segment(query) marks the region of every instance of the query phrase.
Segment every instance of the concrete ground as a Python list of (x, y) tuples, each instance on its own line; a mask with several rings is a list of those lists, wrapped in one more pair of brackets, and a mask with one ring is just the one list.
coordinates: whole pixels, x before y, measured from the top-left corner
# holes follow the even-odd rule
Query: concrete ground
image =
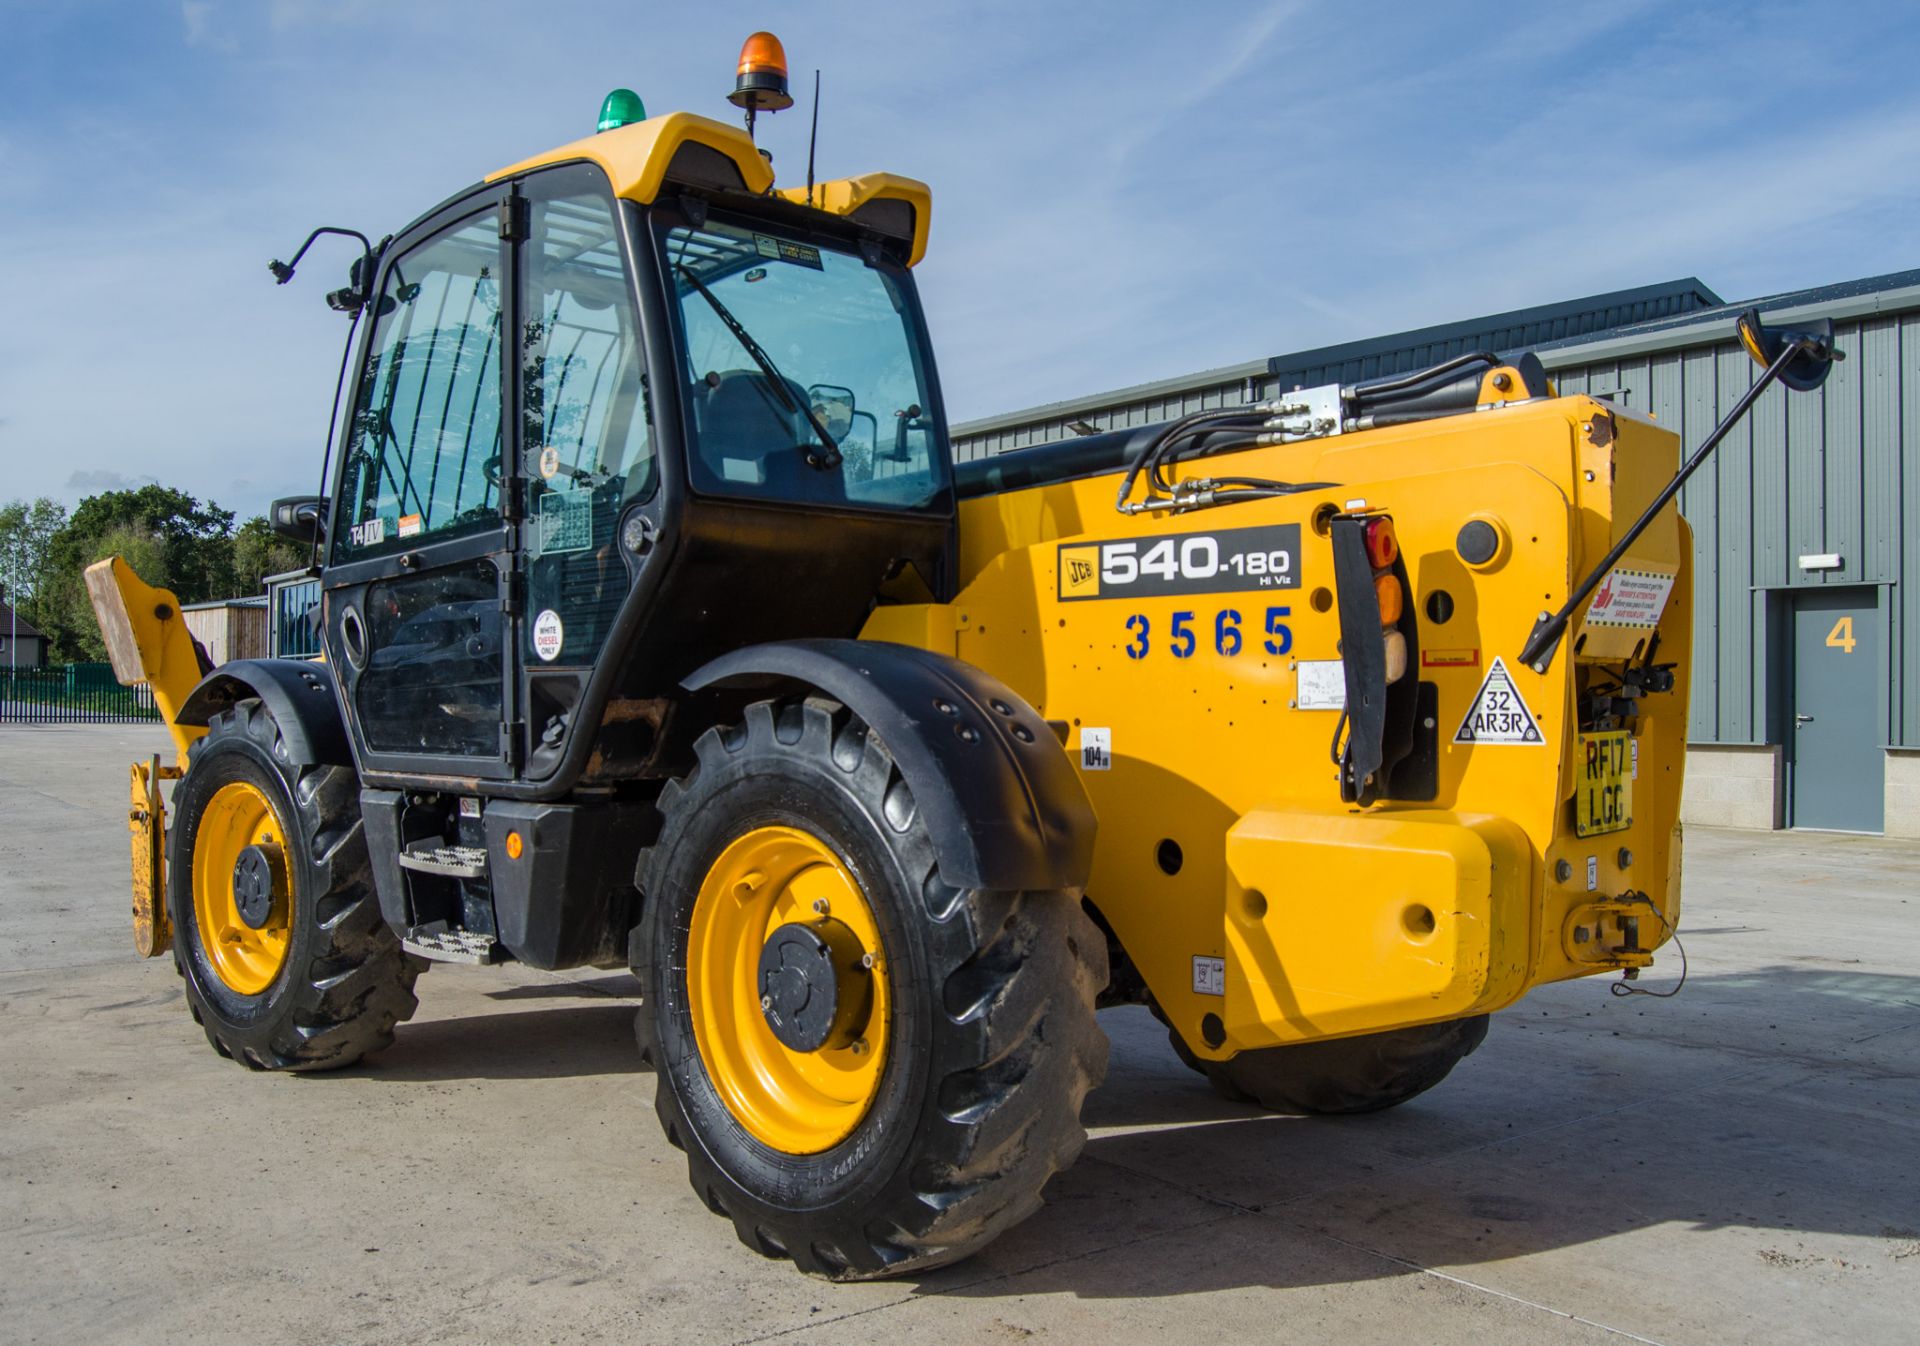
[[(1437, 1090), (1390, 1114), (1343, 1120), (1276, 1118), (1218, 1100), (1176, 1061), (1143, 1011), (1108, 1012), (1114, 1065), (1087, 1109), (1091, 1140), (1079, 1165), (1052, 1184), (1046, 1210), (970, 1262), (918, 1281), (835, 1287), (748, 1253), (687, 1189), (681, 1157), (659, 1135), (631, 1036), (625, 977), (438, 967), (421, 981), (422, 1009), (388, 1052), (352, 1070), (316, 1077), (254, 1075), (214, 1056), (188, 1017), (170, 960), (136, 961), (126, 923), (125, 762), (165, 747), (152, 729), (0, 727), (0, 1337), (16, 1342), (734, 1342), (1258, 1340), (1264, 1342), (1914, 1342), (1920, 1327), (1920, 848), (1864, 838), (1696, 830), (1689, 835), (1686, 941), (1693, 972), (1679, 999), (1613, 998), (1599, 979), (1545, 989), (1496, 1019), (1488, 1043)], [(1678, 960), (1664, 957), (1648, 986), (1672, 985)]]

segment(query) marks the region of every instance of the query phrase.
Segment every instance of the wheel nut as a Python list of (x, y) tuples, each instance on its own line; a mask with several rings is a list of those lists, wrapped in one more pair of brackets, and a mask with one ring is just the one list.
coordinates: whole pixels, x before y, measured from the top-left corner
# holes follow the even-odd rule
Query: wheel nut
[(876, 966), (876, 960), (872, 952), (863, 953), (860, 966), (864, 969), (871, 971)]
[(830, 907), (829, 901), (824, 898), (818, 898), (812, 904), (812, 910), (817, 914), (824, 915), (828, 914)]
[(763, 1011), (767, 1011), (771, 1009), (772, 1005), (771, 997), (763, 995), (760, 1000), (760, 1005)]
[(857, 1056), (862, 1056), (867, 1052), (868, 1048), (867, 1041), (863, 1038), (853, 1040), (849, 1047), (850, 1051)]

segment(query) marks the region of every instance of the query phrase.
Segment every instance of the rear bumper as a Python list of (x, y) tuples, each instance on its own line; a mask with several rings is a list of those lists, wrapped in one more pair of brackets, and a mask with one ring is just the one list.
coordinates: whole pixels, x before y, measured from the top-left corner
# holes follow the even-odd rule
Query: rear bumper
[(1225, 1027), (1229, 1047), (1245, 1048), (1374, 1031), (1477, 1014), (1511, 1002), (1527, 987), (1532, 944), (1536, 861), (1524, 831), (1504, 818), (1439, 810), (1409, 809), (1371, 812), (1270, 810), (1243, 815), (1228, 833)]
[(1678, 835), (1660, 849), (1659, 882), (1646, 884), (1666, 921), (1626, 893), (1636, 891), (1614, 863), (1597, 864), (1590, 891), (1585, 864), (1562, 880), (1515, 822), (1495, 815), (1412, 808), (1364, 812), (1275, 809), (1246, 813), (1227, 832), (1223, 1052), (1400, 1028), (1499, 1010), (1539, 983), (1646, 965), (1678, 916)]

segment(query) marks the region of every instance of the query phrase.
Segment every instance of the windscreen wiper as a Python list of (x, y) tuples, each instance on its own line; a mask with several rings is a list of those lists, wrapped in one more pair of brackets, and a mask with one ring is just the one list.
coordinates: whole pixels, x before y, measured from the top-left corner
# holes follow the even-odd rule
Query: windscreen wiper
[(787, 381), (767, 354), (728, 308), (689, 267), (682, 263), (675, 265), (681, 274), (694, 286), (759, 367), (770, 383), (775, 393), (786, 407), (803, 415), (818, 437), (822, 450), (819, 454), (805, 449), (806, 462), (817, 469), (827, 470), (840, 466), (842, 456), (831, 436), (810, 407), (798, 402), (792, 397)]

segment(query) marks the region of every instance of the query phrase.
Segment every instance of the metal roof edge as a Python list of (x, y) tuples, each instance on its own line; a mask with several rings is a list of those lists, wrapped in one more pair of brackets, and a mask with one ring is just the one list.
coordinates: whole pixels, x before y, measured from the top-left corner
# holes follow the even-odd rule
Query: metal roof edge
[(1043, 421), (1097, 413), (1119, 404), (1179, 393), (1191, 394), (1203, 388), (1242, 381), (1250, 377), (1269, 377), (1269, 360), (1262, 359), (1053, 402), (964, 422), (950, 427), (950, 435), (957, 438)]
[(1287, 373), (1459, 338), (1487, 329), (1544, 322), (1652, 299), (1689, 293), (1717, 307), (1726, 302), (1695, 275), (1635, 287), (1605, 292), (1280, 354), (1262, 359), (1094, 393), (970, 420), (950, 427), (950, 437), (962, 438), (1049, 421), (1098, 414), (1124, 404), (1175, 395), (1191, 395), (1205, 389), (1253, 378), (1275, 378)]
[(1920, 310), (1920, 284), (1812, 301), (1772, 308), (1765, 299), (1698, 313), (1654, 330), (1607, 335), (1592, 341), (1575, 340), (1562, 345), (1535, 348), (1535, 353), (1550, 370), (1682, 348), (1716, 344), (1734, 339), (1732, 319), (1747, 307), (1758, 307), (1768, 322), (1788, 322), (1813, 318), (1849, 319)]

